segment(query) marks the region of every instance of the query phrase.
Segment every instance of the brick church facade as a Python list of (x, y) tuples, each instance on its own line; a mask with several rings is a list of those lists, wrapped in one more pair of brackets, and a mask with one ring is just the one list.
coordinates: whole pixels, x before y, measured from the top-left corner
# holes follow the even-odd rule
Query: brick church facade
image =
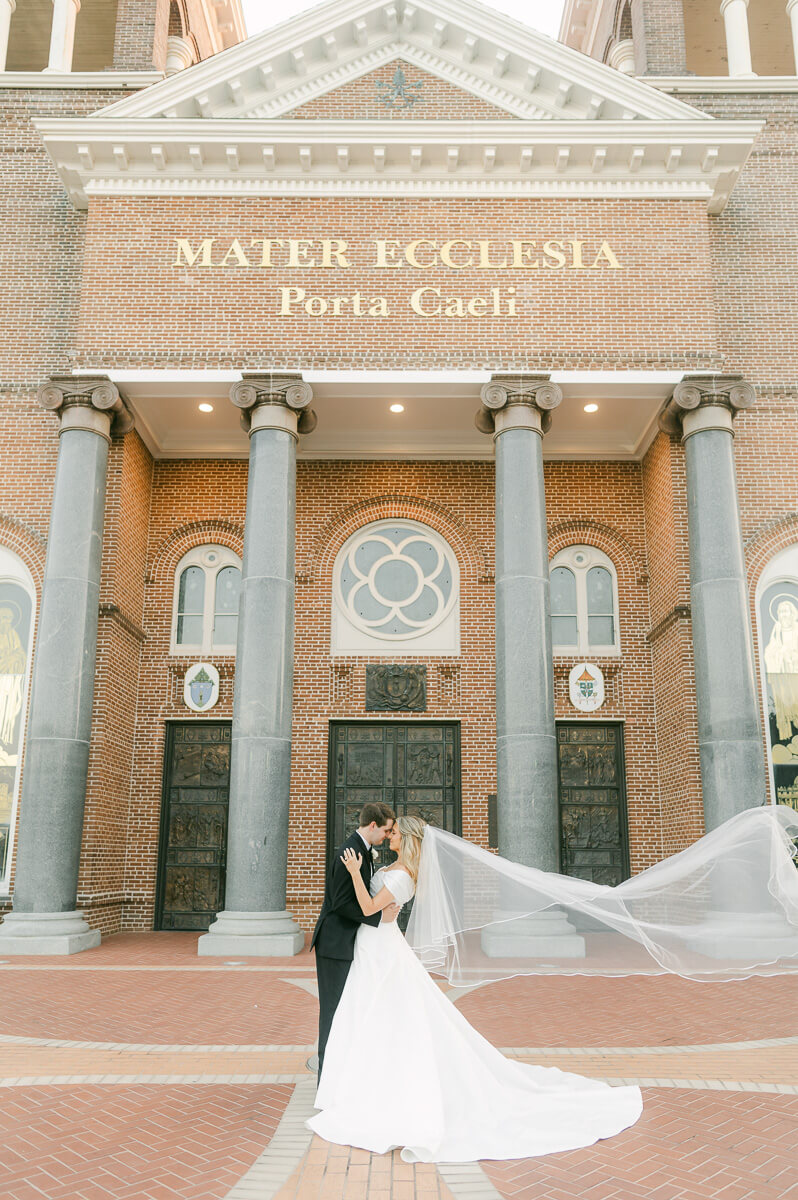
[(120, 929), (197, 929), (201, 954), (294, 953), (319, 910), (329, 852), (366, 799), (383, 799), (518, 860), (612, 884), (651, 865), (751, 803), (798, 803), (798, 412), (796, 126), (796, 4), (659, 0), (568, 2), (558, 43), (471, 2), (336, 0), (248, 40), (236, 0), (212, 6), (144, 0), (56, 0), (37, 15), (1, 0), (5, 220), (0, 451), (0, 953), (73, 953)]

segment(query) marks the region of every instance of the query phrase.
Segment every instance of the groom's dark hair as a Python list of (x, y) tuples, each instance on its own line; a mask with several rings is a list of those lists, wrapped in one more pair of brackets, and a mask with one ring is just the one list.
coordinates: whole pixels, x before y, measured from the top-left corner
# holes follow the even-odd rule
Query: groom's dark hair
[(391, 808), (386, 804), (379, 802), (371, 802), (364, 805), (360, 814), (359, 823), (361, 827), (365, 827), (374, 822), (381, 827), (391, 820), (395, 820), (395, 814)]

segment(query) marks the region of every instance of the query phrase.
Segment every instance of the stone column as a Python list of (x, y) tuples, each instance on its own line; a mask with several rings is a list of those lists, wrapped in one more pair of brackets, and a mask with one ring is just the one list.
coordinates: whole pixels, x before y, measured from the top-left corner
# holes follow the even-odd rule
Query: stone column
[(191, 44), (187, 39), (180, 36), (170, 35), (167, 40), (167, 47), (165, 67), (165, 75), (170, 76), (192, 65), (193, 61), (193, 50)]
[[(484, 407), (477, 417), (478, 428), (493, 434), (496, 460), (495, 501), (495, 580), (498, 852), (513, 861), (555, 872), (559, 871), (559, 810), (550, 611), (549, 565), (542, 454), (542, 438), (562, 397), (561, 389), (544, 376), (497, 376), (481, 390)], [(550, 911), (533, 920), (512, 920), (484, 931), (482, 947), (491, 956), (545, 953), (557, 957), (583, 956), (584, 944), (560, 912)]]
[(60, 415), (59, 446), (38, 625), (22, 789), (13, 907), (0, 926), (0, 957), (15, 954), (69, 954), (99, 944), (100, 931), (90, 930), (76, 904), (93, 701), (107, 462), (111, 432), (126, 433), (134, 424), (114, 384), (104, 378), (55, 377), (39, 390), (39, 403)]
[(53, 0), (53, 16), (48, 65), (46, 70), (52, 72), (71, 72), (72, 64), (76, 19), (80, 8), (80, 0)]
[(246, 956), (284, 956), (298, 953), (304, 946), (304, 934), (286, 911), (286, 888), (293, 684), (295, 546), (295, 501), (296, 445), (300, 432), (311, 432), (316, 417), (308, 407), (312, 398), (311, 387), (295, 375), (247, 375), (230, 390), (233, 403), (243, 410), (242, 422), (249, 432), (250, 448), (245, 538), (239, 616), (233, 718), (225, 908), (198, 942), (199, 955)]
[(622, 73), (635, 75), (635, 65), (634, 44), (632, 38), (627, 38), (615, 43), (611, 49), (608, 58), (608, 64)]
[(5, 71), (7, 58), (11, 18), (16, 8), (16, 0), (0, 0), (0, 71)]
[(721, 0), (720, 10), (724, 20), (729, 76), (734, 77), (753, 77), (752, 63), (747, 14), (748, 0)]
[(710, 830), (744, 809), (761, 804), (765, 800), (766, 779), (742, 537), (741, 533), (733, 451), (733, 420), (737, 412), (754, 404), (754, 388), (737, 376), (687, 377), (678, 384), (659, 424), (667, 432), (681, 435), (685, 450), (690, 561), (691, 614), (696, 686), (700, 763), (706, 829)]
[(796, 72), (798, 72), (798, 0), (788, 0), (786, 11), (790, 22), (794, 57), (796, 65)]

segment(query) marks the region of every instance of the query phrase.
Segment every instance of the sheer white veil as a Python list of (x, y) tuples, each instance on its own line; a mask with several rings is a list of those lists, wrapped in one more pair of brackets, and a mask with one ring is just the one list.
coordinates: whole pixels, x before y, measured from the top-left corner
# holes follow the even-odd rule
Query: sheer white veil
[(798, 812), (784, 806), (768, 805), (743, 811), (695, 843), (613, 888), (517, 864), (430, 825), (425, 830), (415, 899), (406, 938), (425, 966), (459, 987), (530, 973), (618, 975), (674, 973), (690, 979), (713, 981), (798, 970), (798, 876), (793, 839), (798, 837)]

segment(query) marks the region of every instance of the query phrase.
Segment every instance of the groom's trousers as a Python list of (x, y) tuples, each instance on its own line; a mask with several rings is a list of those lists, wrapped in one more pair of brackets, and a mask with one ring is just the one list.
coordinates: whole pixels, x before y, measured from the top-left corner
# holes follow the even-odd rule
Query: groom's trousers
[(333, 1018), (343, 992), (349, 972), (352, 966), (352, 961), (347, 959), (330, 958), (316, 953), (316, 963), (319, 997), (319, 1035), (318, 1042), (319, 1078), (321, 1074), (324, 1054)]

